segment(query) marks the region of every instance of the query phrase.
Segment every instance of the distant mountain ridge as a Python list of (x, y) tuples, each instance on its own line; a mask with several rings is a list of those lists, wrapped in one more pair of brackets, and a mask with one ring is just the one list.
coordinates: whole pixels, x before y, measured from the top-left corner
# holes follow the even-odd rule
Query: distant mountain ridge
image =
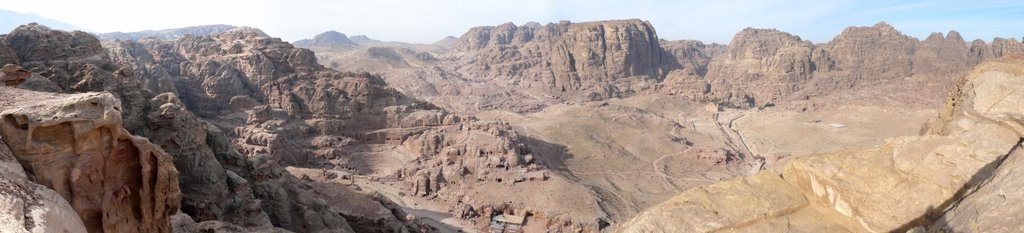
[(175, 40), (186, 35), (194, 35), (201, 36), (217, 34), (225, 32), (229, 30), (237, 28), (236, 26), (220, 24), (216, 24), (212, 25), (204, 25), (158, 30), (151, 30), (132, 32), (119, 32), (101, 33), (96, 36), (101, 40), (127, 40), (136, 41), (143, 38), (154, 37), (163, 40)]
[(19, 26), (35, 22), (40, 24), (47, 25), (52, 28), (70, 31), (77, 30), (87, 31), (85, 29), (68, 23), (43, 17), (32, 13), (23, 13), (5, 10), (0, 10), (0, 31), (5, 33), (13, 30)]
[(305, 39), (296, 41), (292, 44), (298, 47), (306, 48), (310, 47), (321, 46), (347, 46), (358, 47), (359, 45), (344, 34), (336, 31), (328, 31), (319, 34), (315, 36), (311, 39)]

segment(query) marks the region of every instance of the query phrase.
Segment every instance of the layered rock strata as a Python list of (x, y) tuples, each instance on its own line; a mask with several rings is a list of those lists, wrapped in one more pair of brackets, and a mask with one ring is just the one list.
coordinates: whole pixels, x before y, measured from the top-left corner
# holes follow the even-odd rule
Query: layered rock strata
[[(47, 94), (9, 89), (4, 89), (6, 96), (14, 97), (5, 101), (26, 101), (21, 103), (6, 103), (0, 116), (3, 120), (0, 129), (4, 143), (10, 147), (13, 156), (23, 168), (29, 180), (53, 190), (74, 209), (86, 229), (91, 232), (171, 232), (169, 219), (178, 209), (181, 196), (177, 180), (178, 173), (173, 164), (170, 156), (156, 145), (141, 137), (131, 135), (122, 127), (119, 101), (110, 94), (81, 94), (65, 96), (49, 96)], [(33, 101), (18, 96), (31, 96), (48, 96), (50, 98)], [(50, 196), (43, 196), (49, 205), (60, 205)], [(46, 216), (33, 216), (25, 221), (27, 226), (32, 224), (33, 218)], [(24, 188), (33, 186), (26, 184), (8, 188)], [(32, 195), (41, 195), (36, 187)], [(29, 206), (41, 203), (20, 203)], [(73, 218), (67, 224), (75, 224)], [(70, 225), (61, 228), (69, 229)]]

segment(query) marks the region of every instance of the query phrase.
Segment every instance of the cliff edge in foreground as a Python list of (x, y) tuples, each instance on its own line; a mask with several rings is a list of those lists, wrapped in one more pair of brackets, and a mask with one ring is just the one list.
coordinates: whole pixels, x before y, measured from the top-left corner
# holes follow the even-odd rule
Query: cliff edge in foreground
[(883, 145), (812, 156), (789, 162), (780, 176), (771, 171), (693, 189), (650, 209), (622, 226), (619, 230), (623, 232), (659, 232), (665, 229), (686, 229), (703, 232), (717, 231), (734, 232), (901, 232), (913, 229), (943, 230), (981, 232), (1024, 232), (1024, 225), (1015, 218), (1024, 212), (1021, 208), (1005, 208), (1024, 204), (1020, 189), (1024, 181), (1020, 167), (1024, 165), (1024, 153), (1020, 149), (1020, 141), (1024, 131), (1024, 94), (1018, 90), (1024, 85), (1024, 57), (1013, 56), (982, 63), (971, 72), (949, 98), (946, 108), (925, 129), (923, 135), (888, 139)]

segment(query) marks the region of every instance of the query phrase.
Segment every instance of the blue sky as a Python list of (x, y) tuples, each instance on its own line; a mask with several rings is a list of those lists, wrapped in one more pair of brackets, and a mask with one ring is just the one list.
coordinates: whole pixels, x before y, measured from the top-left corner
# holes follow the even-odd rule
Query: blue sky
[(66, 0), (0, 0), (0, 8), (19, 12), (34, 13), (46, 18), (67, 22), (95, 32), (132, 31), (169, 28), (207, 24), (226, 24), (259, 27), (269, 34), (291, 41), (311, 37), (319, 32), (334, 30), (351, 35), (362, 34), (378, 39), (429, 43), (450, 35), (459, 36), (471, 27), (512, 22), (520, 25), (532, 21), (544, 23), (562, 20), (581, 21), (634, 18), (650, 20), (663, 39), (694, 39), (710, 42), (727, 43), (735, 33), (747, 27), (774, 28), (792, 33), (815, 42), (827, 42), (847, 26), (869, 26), (884, 20), (905, 33), (922, 39), (932, 32), (959, 31), (967, 39), (979, 38), (989, 41), (995, 37), (1024, 37), (1024, 1), (995, 0), (962, 1), (940, 0), (866, 1), (844, 0), (736, 0), (692, 1), (640, 0), (621, 1), (603, 0), (418, 0), (299, 0), (281, 1), (259, 0), (186, 0), (164, 1), (134, 0), (98, 0), (88, 1)]

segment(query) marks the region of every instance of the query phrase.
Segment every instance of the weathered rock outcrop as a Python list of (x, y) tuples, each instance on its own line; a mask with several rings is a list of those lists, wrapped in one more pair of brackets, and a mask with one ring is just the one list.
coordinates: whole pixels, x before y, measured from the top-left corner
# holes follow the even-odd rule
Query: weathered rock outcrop
[[(624, 232), (644, 232), (653, 229), (704, 229), (698, 231), (769, 231), (784, 226), (790, 231), (814, 232), (831, 229), (859, 232), (905, 231), (916, 226), (928, 226), (938, 229), (1013, 232), (1024, 227), (1015, 219), (1000, 216), (1014, 216), (1015, 210), (997, 210), (1008, 204), (1017, 203), (1019, 198), (1009, 198), (1021, 153), (1020, 139), (1024, 133), (1024, 109), (1020, 108), (1024, 96), (1016, 90), (1024, 81), (1024, 57), (1011, 57), (982, 64), (970, 74), (950, 100), (947, 108), (928, 128), (930, 133), (920, 136), (894, 138), (877, 147), (851, 150), (797, 159), (787, 164), (780, 179), (768, 171), (754, 177), (720, 183), (687, 192), (642, 214), (622, 227)], [(715, 221), (684, 216), (714, 216)], [(759, 185), (772, 182), (776, 185)]]
[[(179, 182), (184, 186), (182, 210), (200, 221), (194, 229), (210, 229), (202, 226), (218, 226), (207, 222), (227, 224), (229, 228), (248, 229), (244, 231), (278, 231), (278, 226), (297, 231), (333, 231), (350, 232), (354, 231), (340, 214), (335, 211), (317, 195), (308, 191), (309, 182), (299, 181), (272, 162), (249, 158), (241, 154), (218, 127), (211, 126), (196, 116), (174, 92), (154, 95), (147, 86), (161, 92), (177, 90), (167, 73), (154, 73), (153, 65), (146, 62), (176, 54), (149, 55), (139, 43), (125, 41), (108, 43), (113, 45), (122, 44), (136, 46), (116, 48), (110, 53), (120, 58), (130, 55), (146, 55), (145, 59), (122, 62), (126, 69), (108, 59), (96, 39), (84, 38), (89, 35), (57, 31), (38, 25), (27, 25), (19, 28), (4, 38), (5, 45), (24, 53), (18, 55), (21, 65), (36, 74), (17, 87), (60, 92), (106, 91), (121, 99), (120, 109), (125, 128), (134, 133), (152, 138), (159, 146), (170, 153), (175, 165), (182, 171)], [(379, 223), (390, 224), (397, 230), (402, 228), (402, 224), (393, 218)], [(85, 52), (54, 52), (90, 50), (98, 47), (101, 53)], [(75, 45), (75, 40), (87, 42)], [(76, 46), (73, 50), (63, 47)]]
[(594, 100), (620, 96), (636, 91), (641, 87), (660, 80), (668, 71), (666, 63), (669, 59), (660, 46), (654, 28), (647, 22), (639, 20), (619, 20), (578, 23), (562, 22), (543, 26), (532, 24), (519, 26), (509, 23), (492, 27), (477, 27), (464, 34), (453, 47), (453, 52), (460, 59), (455, 66), (466, 76), (482, 80), (493, 80), (503, 84), (510, 83), (519, 88), (527, 88), (537, 93), (575, 100)]
[(822, 51), (817, 49), (810, 43), (790, 34), (772, 29), (757, 29), (747, 28), (736, 35), (726, 50), (721, 56), (717, 56), (708, 66), (708, 71), (706, 78), (711, 84), (711, 98), (733, 103), (740, 103), (746, 106), (776, 102), (798, 90), (811, 79), (814, 71), (828, 62), (827, 55)]
[[(689, 40), (667, 41), (662, 40), (659, 44), (670, 57), (668, 62), (670, 66), (685, 70), (688, 70), (697, 75), (702, 76), (706, 75), (707, 71), (707, 67), (713, 58), (723, 54), (727, 49), (728, 46), (714, 43), (710, 44), (705, 44), (699, 41)], [(678, 63), (678, 67), (670, 63)]]
[[(29, 180), (52, 189), (71, 205), (89, 232), (171, 232), (169, 217), (177, 211), (181, 199), (177, 179), (178, 173), (173, 164), (170, 156), (156, 145), (141, 137), (133, 136), (122, 127), (119, 101), (110, 94), (82, 94), (63, 96), (9, 89), (4, 89), (5, 96), (15, 97), (5, 101), (17, 101), (21, 103), (5, 103), (0, 116), (3, 120), (0, 129), (5, 144), (10, 147), (15, 158), (24, 168)], [(39, 203), (22, 203), (34, 205)]]
[(28, 71), (23, 69), (19, 66), (12, 64), (5, 64), (0, 69), (0, 82), (3, 82), (3, 85), (10, 86), (16, 86), (24, 82), (28, 78), (30, 77), (32, 73)]
[[(319, 65), (310, 50), (297, 48), (252, 28), (242, 28), (216, 35), (199, 37), (187, 36), (176, 41), (115, 42), (109, 44), (112, 58), (126, 66), (139, 67), (146, 86), (163, 88), (179, 96), (181, 104), (214, 127), (224, 130), (245, 157), (256, 159), (255, 169), (236, 173), (250, 182), (252, 191), (275, 226), (298, 231), (320, 230), (318, 221), (329, 225), (349, 219), (355, 231), (374, 231), (384, 225), (388, 232), (409, 229), (398, 223), (361, 219), (353, 219), (353, 215), (338, 216), (341, 221), (335, 220), (337, 204), (322, 205), (297, 182), (276, 165), (339, 170), (391, 180), (407, 181), (410, 185), (401, 187), (413, 194), (427, 196), (452, 205), (464, 203), (480, 206), (523, 199), (516, 197), (476, 197), (479, 184), (510, 186), (516, 183), (545, 181), (528, 179), (528, 175), (544, 174), (545, 170), (540, 159), (533, 159), (512, 128), (502, 123), (481, 122), (468, 117), (452, 114), (404, 95), (389, 87), (380, 77), (364, 73), (337, 72)], [(559, 207), (514, 202), (536, 213), (553, 212)], [(590, 224), (596, 228), (598, 215), (590, 212), (593, 222), (568, 221), (563, 224)]]
[(881, 22), (871, 27), (849, 27), (824, 46), (835, 64), (836, 74), (835, 80), (845, 82), (846, 87), (857, 83), (906, 77), (911, 76), (913, 69), (913, 59), (918, 43), (917, 39), (904, 35), (886, 22)]
[(969, 46), (957, 31), (949, 31), (945, 37), (940, 33), (932, 33), (930, 36), (920, 43), (916, 51), (912, 62), (914, 75), (926, 76), (935, 79), (939, 79), (946, 83), (953, 85), (957, 83), (949, 81), (968, 71), (980, 61), (980, 59), (971, 59), (969, 52)]
[[(34, 232), (86, 232), (85, 226), (73, 208), (66, 200), (53, 190), (33, 182), (29, 178), (6, 144), (0, 142), (0, 231), (21, 233)], [(5, 93), (0, 95), (7, 100), (13, 100), (12, 95)], [(0, 91), (8, 91), (0, 86)]]
[(295, 41), (293, 44), (297, 47), (307, 48), (312, 47), (323, 47), (346, 46), (360, 46), (348, 38), (345, 34), (335, 31), (328, 31), (323, 33), (322, 33), (315, 36), (311, 39), (306, 39)]
[[(18, 64), (19, 60), (14, 50), (4, 44), (0, 43), (0, 64)], [(4, 36), (0, 34), (0, 41), (2, 41)]]
[[(746, 29), (737, 34), (722, 55), (715, 56), (707, 67), (707, 74), (703, 75), (699, 72), (684, 72), (700, 78), (710, 87), (703, 87), (692, 77), (681, 79), (686, 81), (681, 84), (670, 76), (666, 81), (657, 86), (658, 92), (679, 93), (699, 93), (701, 89), (708, 89), (705, 95), (697, 98), (743, 107), (763, 106), (770, 103), (790, 102), (828, 95), (852, 88), (890, 83), (919, 86), (915, 91), (922, 95), (939, 95), (947, 93), (956, 83), (955, 79), (983, 60), (1024, 52), (1024, 47), (1014, 39), (1008, 40), (997, 38), (990, 44), (978, 40), (968, 46), (958, 32), (951, 30), (945, 38), (941, 33), (934, 33), (923, 41), (904, 35), (889, 24), (881, 22), (871, 27), (849, 27), (828, 43), (815, 45), (789, 34), (772, 29)], [(687, 75), (674, 75), (681, 78)]]

